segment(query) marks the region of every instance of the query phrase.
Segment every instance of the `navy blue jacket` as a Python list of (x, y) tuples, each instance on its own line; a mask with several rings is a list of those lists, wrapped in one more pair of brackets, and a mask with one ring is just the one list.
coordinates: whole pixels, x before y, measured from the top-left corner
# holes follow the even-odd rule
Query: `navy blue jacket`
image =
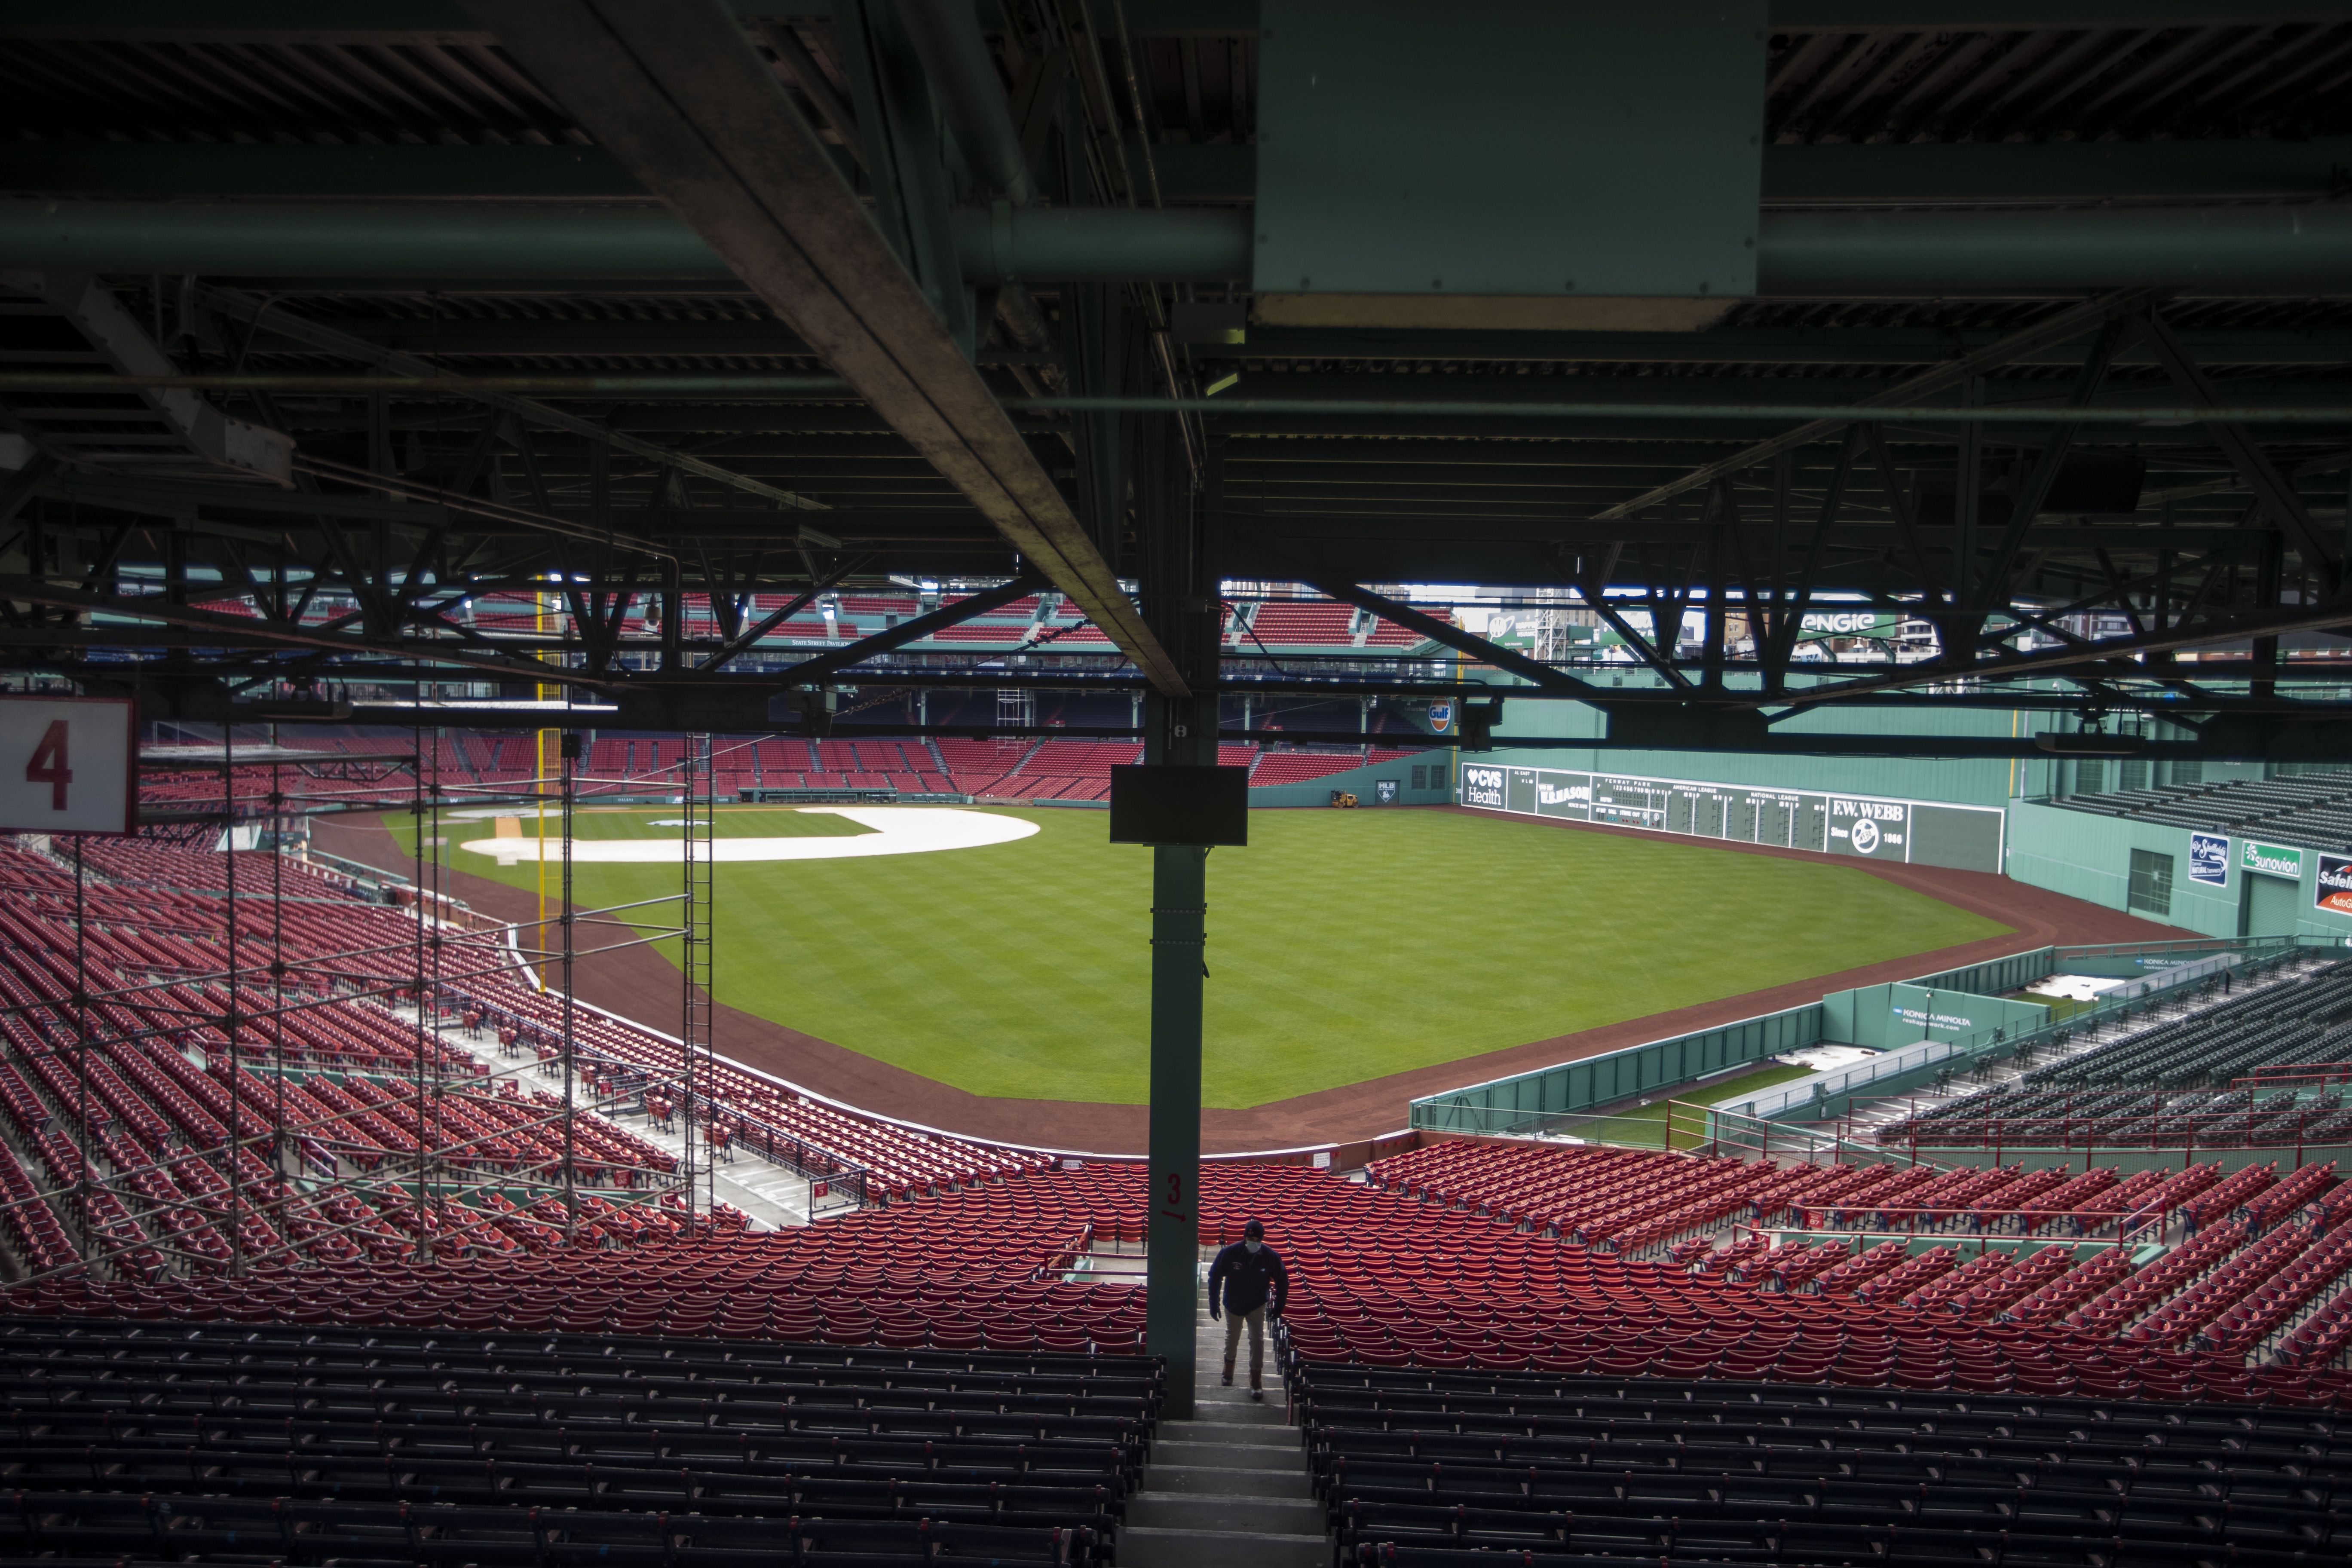
[(1244, 1314), (1271, 1303), (1271, 1315), (1280, 1317), (1286, 1307), (1287, 1274), (1280, 1255), (1270, 1246), (1265, 1246), (1253, 1257), (1243, 1243), (1232, 1244), (1219, 1252), (1208, 1274), (1208, 1304), (1213, 1315), (1222, 1308)]

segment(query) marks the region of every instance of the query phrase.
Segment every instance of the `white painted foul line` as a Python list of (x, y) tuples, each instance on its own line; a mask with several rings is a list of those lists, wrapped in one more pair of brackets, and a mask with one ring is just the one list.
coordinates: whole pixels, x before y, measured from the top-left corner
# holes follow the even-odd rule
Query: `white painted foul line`
[[(1022, 818), (961, 808), (937, 806), (812, 806), (796, 808), (802, 812), (839, 816), (873, 831), (849, 837), (722, 837), (712, 839), (714, 863), (832, 859), (937, 852), (1008, 843), (1036, 834), (1038, 825)], [(674, 863), (681, 859), (681, 842), (675, 839), (573, 839), (572, 858), (575, 863)], [(542, 845), (536, 837), (506, 837), (465, 841), (460, 848), (493, 858), (502, 867), (539, 859)], [(549, 859), (562, 857), (561, 840), (550, 838), (544, 847)]]

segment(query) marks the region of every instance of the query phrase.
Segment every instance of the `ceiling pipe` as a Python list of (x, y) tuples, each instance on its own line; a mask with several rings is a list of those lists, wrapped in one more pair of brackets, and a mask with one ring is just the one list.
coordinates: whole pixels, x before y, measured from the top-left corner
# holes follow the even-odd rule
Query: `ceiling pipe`
[[(971, 170), (985, 189), (1013, 208), (1032, 208), (1043, 197), (1006, 104), (996, 66), (970, 0), (899, 0), (899, 17), (921, 59)], [(995, 289), (995, 310), (1012, 344), (1033, 353), (1050, 353), (1054, 347), (1052, 333), (1029, 290), (1018, 275), (990, 279), (974, 275), (967, 264), (967, 280)], [(1067, 389), (1062, 373), (1056, 368), (1013, 373), (1025, 388)]]
[(1250, 212), (1230, 208), (999, 207), (958, 210), (953, 229), (966, 275), (977, 282), (1024, 279), (1061, 282), (1246, 282), (1254, 235)]
[(1042, 195), (1011, 121), (994, 61), (978, 22), (977, 10), (968, 0), (899, 0), (899, 17), (922, 61), (972, 172), (984, 185), (1019, 207), (1033, 205)]
[[(79, 203), (0, 201), (0, 267), (237, 277), (289, 276), (725, 279), (732, 276), (692, 232), (663, 208), (449, 204)], [(2352, 295), (2352, 206), (2300, 204), (2293, 206), (1994, 212), (1766, 212), (1759, 239), (1759, 292), (1771, 297), (1892, 297), (2071, 294), (2137, 284), (2175, 287), (2192, 294)], [(1006, 204), (957, 212), (954, 231), (967, 277), (977, 282), (1247, 281), (1255, 236), (1246, 209), (1017, 208)]]

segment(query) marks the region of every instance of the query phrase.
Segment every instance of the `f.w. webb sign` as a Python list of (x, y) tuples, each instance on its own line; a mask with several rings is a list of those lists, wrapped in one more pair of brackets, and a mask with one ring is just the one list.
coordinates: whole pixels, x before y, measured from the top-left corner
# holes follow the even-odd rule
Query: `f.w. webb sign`
[(76, 834), (125, 834), (134, 827), (136, 736), (135, 706), (128, 700), (0, 696), (0, 832)]

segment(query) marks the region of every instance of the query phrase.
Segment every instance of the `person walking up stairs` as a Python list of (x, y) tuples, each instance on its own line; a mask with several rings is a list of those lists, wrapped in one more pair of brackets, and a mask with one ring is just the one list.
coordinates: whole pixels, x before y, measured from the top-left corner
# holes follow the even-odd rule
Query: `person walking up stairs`
[(1245, 1226), (1244, 1241), (1219, 1252), (1207, 1278), (1208, 1314), (1213, 1322), (1221, 1316), (1221, 1304), (1228, 1321), (1223, 1356), (1222, 1387), (1234, 1384), (1238, 1341), (1246, 1323), (1250, 1342), (1250, 1401), (1262, 1403), (1265, 1339), (1269, 1316), (1278, 1321), (1286, 1303), (1288, 1276), (1279, 1253), (1265, 1243), (1263, 1224), (1254, 1218)]
[[(1210, 1271), (1208, 1303), (1198, 1318), (1196, 1417), (1189, 1421), (1162, 1420), (1139, 1490), (1130, 1499), (1117, 1551), (1120, 1568), (1328, 1568), (1332, 1551), (1321, 1505), (1314, 1500), (1302, 1436), (1289, 1422), (1285, 1399), (1264, 1400), (1262, 1335), (1287, 1300), (1287, 1279), (1278, 1255), (1264, 1243), (1263, 1226), (1252, 1220), (1243, 1244), (1225, 1249)], [(1245, 1323), (1255, 1329), (1250, 1388), (1234, 1386), (1239, 1332)], [(1254, 1276), (1269, 1288), (1254, 1301), (1246, 1288), (1237, 1292), (1228, 1257), (1251, 1259)], [(1222, 1353), (1222, 1372), (1212, 1382), (1212, 1352)]]

